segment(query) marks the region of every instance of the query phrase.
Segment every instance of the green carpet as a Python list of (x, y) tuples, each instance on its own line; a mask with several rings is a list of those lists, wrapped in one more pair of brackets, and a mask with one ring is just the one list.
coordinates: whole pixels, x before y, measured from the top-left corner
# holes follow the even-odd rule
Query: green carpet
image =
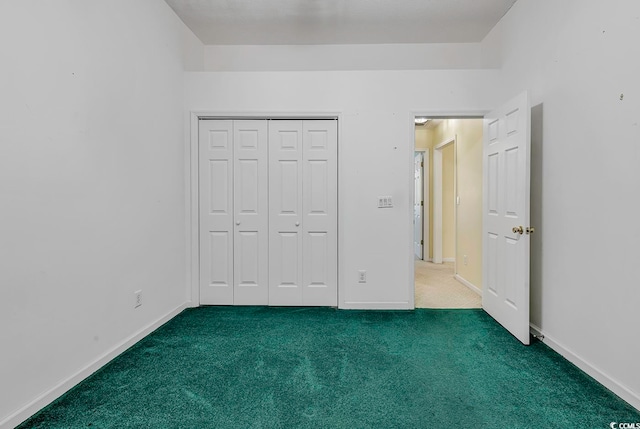
[(640, 422), (639, 413), (540, 342), (525, 348), (481, 310), (345, 311), (323, 308), (206, 307), (186, 310), (20, 426), (26, 428), (416, 428), (608, 428), (611, 422)]

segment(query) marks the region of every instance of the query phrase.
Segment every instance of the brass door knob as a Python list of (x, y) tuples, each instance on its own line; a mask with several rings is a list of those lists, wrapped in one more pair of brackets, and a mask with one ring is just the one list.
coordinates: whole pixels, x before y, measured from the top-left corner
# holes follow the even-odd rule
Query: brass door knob
[(524, 229), (523, 226), (517, 226), (512, 228), (513, 233), (516, 233), (522, 235), (524, 233)]

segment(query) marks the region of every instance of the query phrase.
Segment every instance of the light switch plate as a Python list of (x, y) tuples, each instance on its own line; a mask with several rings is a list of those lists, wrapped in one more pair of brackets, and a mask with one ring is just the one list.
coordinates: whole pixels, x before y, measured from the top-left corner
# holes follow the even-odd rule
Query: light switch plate
[(393, 201), (391, 196), (379, 196), (378, 199), (378, 208), (392, 208), (393, 206)]

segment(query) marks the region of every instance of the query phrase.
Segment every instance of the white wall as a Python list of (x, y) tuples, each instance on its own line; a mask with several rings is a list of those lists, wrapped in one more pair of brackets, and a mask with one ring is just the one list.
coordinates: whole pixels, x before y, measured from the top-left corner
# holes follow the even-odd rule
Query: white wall
[[(435, 111), (487, 111), (496, 103), (491, 90), (497, 83), (498, 71), (478, 71), (258, 72), (186, 73), (186, 110), (208, 110), (220, 112), (340, 112), (339, 163), (340, 225), (340, 280), (343, 293), (339, 298), (342, 305), (348, 307), (408, 307), (413, 301), (412, 208), (414, 133), (410, 111), (414, 110)], [(377, 209), (378, 195), (393, 195), (395, 207), (391, 209)], [(367, 284), (357, 283), (357, 270), (368, 270)]]
[[(0, 424), (14, 425), (51, 399), (51, 395), (38, 398), (62, 383), (148, 325), (185, 303), (184, 208), (183, 72), (182, 41), (184, 25), (163, 1), (149, 0), (76, 1), (52, 2), (21, 0), (0, 3), (0, 215)], [(143, 307), (133, 310), (133, 291), (143, 289)]]
[(492, 37), (480, 43), (387, 44), (323, 45), (208, 45), (204, 47), (204, 71), (311, 71), (334, 70), (428, 70), (479, 69), (498, 68), (500, 64), (498, 38)]
[(188, 27), (183, 26), (182, 33), (183, 65), (185, 71), (204, 71), (204, 53), (205, 47), (201, 41), (194, 34)]
[(503, 78), (498, 89), (504, 99), (525, 88), (530, 90), (533, 109), (532, 223), (537, 228), (532, 240), (532, 321), (541, 328), (549, 343), (583, 368), (589, 370), (620, 395), (640, 409), (640, 372), (639, 311), (640, 295), (638, 262), (640, 258), (640, 230), (637, 226), (640, 209), (640, 79), (640, 2), (633, 0), (587, 1), (519, 0), (490, 36), (503, 38)]

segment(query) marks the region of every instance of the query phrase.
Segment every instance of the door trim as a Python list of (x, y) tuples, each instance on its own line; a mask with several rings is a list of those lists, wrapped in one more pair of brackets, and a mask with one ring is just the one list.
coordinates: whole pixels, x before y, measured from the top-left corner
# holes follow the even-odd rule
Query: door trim
[(268, 119), (277, 120), (281, 119), (312, 120), (333, 119), (337, 120), (338, 138), (337, 167), (338, 173), (337, 206), (337, 238), (338, 244), (337, 255), (338, 259), (337, 278), (338, 308), (343, 308), (344, 304), (343, 277), (344, 273), (342, 260), (339, 256), (344, 248), (343, 238), (341, 234), (344, 223), (343, 215), (341, 210), (344, 192), (341, 188), (340, 178), (342, 174), (341, 155), (341, 125), (342, 113), (338, 111), (329, 112), (325, 111), (311, 112), (245, 112), (194, 110), (189, 112), (189, 128), (185, 127), (185, 197), (186, 268), (185, 279), (187, 286), (187, 302), (190, 307), (198, 307), (200, 303), (199, 274), (199, 163), (198, 136), (198, 124), (200, 119), (236, 119), (240, 120), (253, 119)]
[(423, 236), (422, 260), (426, 261), (430, 258), (429, 249), (429, 240), (430, 236), (429, 225), (430, 217), (429, 210), (430, 212), (429, 197), (430, 199), (429, 190), (429, 174), (430, 170), (429, 166), (430, 158), (430, 153), (428, 148), (414, 148), (414, 153), (422, 153), (423, 158), (422, 177), (422, 197), (423, 201), (422, 214), (422, 238)]

